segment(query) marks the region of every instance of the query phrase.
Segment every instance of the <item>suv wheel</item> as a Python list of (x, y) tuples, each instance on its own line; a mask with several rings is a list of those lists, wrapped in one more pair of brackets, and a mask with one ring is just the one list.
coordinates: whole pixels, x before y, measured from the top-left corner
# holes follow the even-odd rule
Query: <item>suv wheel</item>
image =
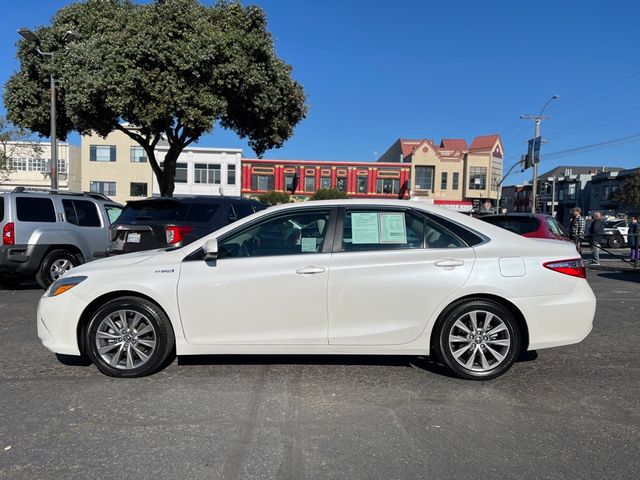
[(46, 290), (52, 283), (63, 275), (72, 268), (80, 264), (81, 263), (77, 257), (67, 250), (62, 249), (58, 249), (52, 251), (45, 256), (36, 275), (36, 279), (39, 285)]
[(163, 367), (169, 359), (175, 343), (172, 327), (168, 318), (156, 304), (137, 297), (121, 297), (108, 302), (94, 314), (85, 333), (87, 349), (92, 361), (102, 373), (115, 377), (139, 377), (151, 374)]
[(624, 239), (619, 235), (613, 234), (615, 235), (610, 236), (607, 243), (609, 247), (613, 249), (622, 248), (624, 244)]
[(438, 331), (437, 354), (452, 373), (461, 378), (475, 380), (488, 380), (500, 376), (512, 366), (520, 350), (520, 336), (519, 327), (512, 313), (498, 303), (487, 300), (470, 300), (459, 305), (451, 310), (444, 319)]

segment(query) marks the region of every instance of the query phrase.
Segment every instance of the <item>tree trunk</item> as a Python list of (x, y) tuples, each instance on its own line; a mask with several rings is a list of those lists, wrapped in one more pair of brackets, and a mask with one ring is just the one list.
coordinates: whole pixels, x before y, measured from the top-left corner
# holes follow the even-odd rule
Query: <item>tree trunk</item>
[(156, 175), (158, 182), (161, 196), (171, 198), (173, 194), (175, 186), (176, 163), (181, 151), (177, 148), (171, 145), (164, 158), (162, 173), (160, 176)]

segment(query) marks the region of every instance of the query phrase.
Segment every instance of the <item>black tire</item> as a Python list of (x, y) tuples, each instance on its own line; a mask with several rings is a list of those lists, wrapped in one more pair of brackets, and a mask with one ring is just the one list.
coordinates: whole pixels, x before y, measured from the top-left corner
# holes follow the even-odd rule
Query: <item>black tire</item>
[(609, 237), (607, 244), (609, 248), (613, 249), (622, 248), (624, 245), (624, 240), (622, 236), (617, 235), (613, 235)]
[(14, 288), (18, 286), (24, 281), (24, 277), (19, 275), (6, 273), (2, 273), (4, 274), (0, 274), (0, 287), (5, 289), (9, 289)]
[[(436, 356), (448, 369), (451, 373), (460, 378), (472, 380), (488, 380), (496, 378), (506, 372), (513, 364), (520, 353), (521, 343), (521, 335), (520, 328), (514, 316), (507, 308), (496, 302), (483, 299), (463, 301), (449, 310), (439, 324), (436, 333)], [(477, 312), (475, 316), (478, 329), (476, 334), (472, 333), (466, 334), (457, 326), (453, 328), (457, 321), (470, 322), (472, 312)], [(499, 333), (490, 336), (483, 336), (484, 323), (489, 316), (485, 313), (493, 314), (493, 319), (489, 320), (489, 332), (498, 324), (500, 319), (506, 328)], [(466, 367), (459, 362), (454, 355), (454, 350), (457, 354), (468, 345), (469, 349), (460, 356), (460, 361), (469, 360), (472, 354), (475, 360), (471, 360), (471, 368)], [(465, 341), (453, 344), (448, 341), (452, 332), (457, 338), (465, 334)], [(504, 357), (498, 362), (498, 357), (492, 354), (488, 349), (492, 349)], [(496, 346), (495, 341), (509, 342), (508, 346)], [(483, 357), (488, 360), (486, 369), (481, 362)], [(489, 340), (486, 344), (482, 339)]]
[(76, 255), (65, 249), (57, 249), (48, 253), (44, 258), (36, 275), (36, 279), (39, 285), (44, 289), (46, 289), (57, 279), (54, 275), (51, 270), (55, 263), (61, 261), (67, 261), (71, 263), (72, 267), (78, 266), (82, 263)]
[[(85, 331), (85, 342), (87, 353), (100, 372), (109, 376), (125, 378), (141, 377), (154, 373), (168, 364), (169, 357), (174, 353), (175, 337), (170, 321), (163, 311), (153, 302), (137, 297), (128, 296), (111, 300), (94, 313)], [(130, 367), (121, 364), (121, 362), (126, 363), (126, 356), (117, 362), (120, 368), (109, 363), (98, 350), (97, 339), (98, 330), (105, 318), (124, 310), (129, 311), (131, 315), (140, 314), (152, 325), (154, 337), (155, 347), (141, 365)], [(132, 356), (142, 362), (142, 358), (132, 351)], [(104, 341), (105, 342), (119, 343), (119, 339)], [(121, 327), (120, 321), (116, 319), (115, 327)], [(130, 348), (136, 350), (129, 344), (122, 354)], [(141, 349), (141, 344), (135, 344)]]

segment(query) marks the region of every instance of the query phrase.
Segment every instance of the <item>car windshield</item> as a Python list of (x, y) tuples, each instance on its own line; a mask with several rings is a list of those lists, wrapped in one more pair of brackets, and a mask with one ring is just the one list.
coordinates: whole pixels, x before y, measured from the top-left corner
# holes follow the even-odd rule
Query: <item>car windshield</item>
[(618, 220), (614, 221), (606, 221), (605, 224), (605, 228), (611, 228), (626, 227), (626, 224), (624, 220)]
[(149, 200), (128, 202), (118, 219), (118, 223), (142, 222), (146, 221), (165, 222), (205, 222), (209, 221), (219, 207), (219, 204), (213, 203), (198, 203), (190, 204), (173, 200), (160, 199), (156, 200)]
[(538, 228), (538, 223), (535, 218), (523, 216), (502, 216), (500, 217), (481, 217), (482, 220), (520, 235), (535, 232)]

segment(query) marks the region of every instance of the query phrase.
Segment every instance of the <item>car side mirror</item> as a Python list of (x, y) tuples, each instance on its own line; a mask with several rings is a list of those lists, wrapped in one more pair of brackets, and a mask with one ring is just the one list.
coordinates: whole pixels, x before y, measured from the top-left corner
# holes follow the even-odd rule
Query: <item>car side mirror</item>
[(203, 246), (204, 256), (205, 261), (213, 260), (217, 259), (218, 255), (218, 244), (217, 239), (213, 238), (214, 239), (209, 239), (205, 242)]

